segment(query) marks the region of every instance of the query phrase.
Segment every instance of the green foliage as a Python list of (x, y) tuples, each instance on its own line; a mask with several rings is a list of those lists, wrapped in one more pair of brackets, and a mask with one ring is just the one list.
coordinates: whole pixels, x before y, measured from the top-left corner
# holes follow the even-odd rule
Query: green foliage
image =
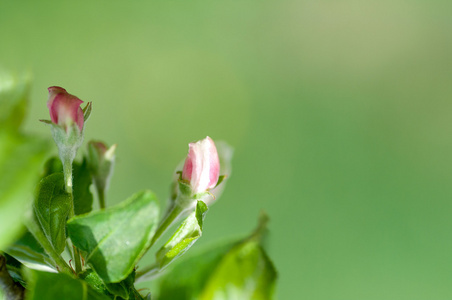
[(195, 212), (188, 216), (184, 222), (180, 226), (173, 235), (157, 253), (156, 256), (158, 265), (160, 269), (164, 268), (187, 251), (196, 241), (202, 234), (203, 221), (208, 209), (207, 205), (203, 201), (198, 201)]
[(247, 241), (236, 246), (229, 251), (222, 259), (216, 267), (214, 272), (210, 274), (210, 277), (206, 284), (204, 289), (200, 296), (200, 299), (255, 299), (266, 300), (272, 298), (276, 276), (276, 271), (268, 257), (260, 245), (254, 241)]
[[(64, 158), (64, 164), (57, 158), (51, 158), (45, 163), (41, 181), (37, 181), (37, 175), (47, 154), (49, 144), (39, 139), (21, 134), (18, 130), (23, 120), (26, 111), (29, 86), (27, 81), (6, 80), (0, 73), (0, 246), (6, 258), (7, 275), (27, 288), (26, 298), (30, 300), (45, 299), (87, 299), (144, 300), (143, 296), (135, 288), (136, 276), (142, 280), (148, 274), (156, 275), (188, 251), (201, 236), (209, 202), (197, 201), (205, 196), (213, 197), (210, 193), (193, 194), (187, 182), (178, 180), (178, 191), (170, 204), (169, 213), (163, 220), (159, 220), (159, 206), (155, 195), (149, 191), (139, 192), (117, 206), (92, 212), (93, 196), (90, 190), (93, 179), (86, 157), (79, 163), (72, 161), (83, 139), (83, 133), (75, 125), (68, 130), (49, 121), (42, 121), (51, 125), (52, 133), (59, 147), (60, 158)], [(271, 299), (276, 278), (276, 271), (261, 246), (260, 239), (265, 226), (261, 225), (258, 230), (245, 240), (221, 246), (179, 264), (162, 280), (160, 299)], [(166, 243), (157, 251), (155, 264), (142, 273), (136, 275), (136, 268), (139, 261), (164, 232), (186, 217)], [(225, 177), (221, 175), (217, 187), (212, 192), (216, 197), (225, 186), (221, 184)], [(86, 122), (90, 114), (92, 106), (90, 102), (83, 110)], [(106, 178), (110, 176), (112, 163), (102, 170)], [(75, 271), (66, 260), (68, 253), (75, 264)], [(31, 192), (36, 184), (32, 209), (29, 204), (33, 198)], [(103, 181), (100, 187), (104, 190), (107, 184)], [(22, 220), (29, 230), (23, 230)], [(230, 171), (229, 161), (224, 165)], [(83, 265), (80, 254), (85, 258)], [(74, 247), (68, 241), (69, 236)], [(150, 299), (150, 293), (144, 297)]]
[(28, 76), (14, 76), (10, 74), (0, 73), (0, 128), (7, 128), (11, 130), (17, 130), (23, 122), (27, 109), (30, 86)]
[(106, 285), (107, 289), (114, 295), (117, 295), (126, 300), (131, 299), (136, 300), (140, 300), (144, 299), (140, 294), (135, 288), (134, 286), (135, 280), (135, 269), (126, 279), (118, 283), (110, 283)]
[[(88, 165), (86, 158), (84, 158), (81, 163), (77, 162), (73, 162), (73, 188), (74, 206), (75, 214), (78, 215), (86, 213), (92, 211), (93, 200), (93, 196), (90, 190), (90, 186), (92, 183), (92, 178), (89, 170)], [(44, 168), (44, 176), (50, 175), (54, 173), (63, 173), (63, 166), (59, 157), (52, 157), (46, 161)]]
[(158, 222), (159, 210), (158, 203), (154, 194), (148, 191), (138, 193), (116, 206), (105, 210), (93, 212), (89, 214), (75, 217), (68, 222), (68, 233), (75, 246), (86, 253), (86, 260), (106, 283), (118, 282), (124, 279), (130, 274), (150, 243)]
[(25, 81), (18, 80), (11, 76), (0, 74), (0, 249), (3, 249), (21, 233), (21, 217), (23, 213), (32, 199), (32, 192), (39, 170), (48, 151), (49, 147), (49, 143), (37, 138), (19, 133), (18, 130), (23, 120), (26, 107), (28, 91), (28, 83)]
[(277, 276), (275, 268), (260, 244), (260, 238), (264, 229), (262, 224), (258, 230), (248, 238), (241, 241), (221, 245), (208, 250), (179, 263), (164, 277), (160, 284), (160, 293), (159, 300), (179, 299), (183, 300), (194, 299), (208, 300), (213, 299), (248, 299), (265, 300), (272, 299), (275, 283)]
[(93, 290), (85, 281), (74, 279), (69, 275), (62, 273), (52, 273), (36, 271), (30, 271), (28, 273), (28, 291), (26, 299), (29, 300), (62, 300), (60, 299), (69, 300), (106, 300), (111, 298), (104, 295), (100, 294)]
[(73, 163), (73, 177), (74, 175), (73, 184), (73, 188), (74, 206), (75, 214), (78, 215), (90, 212), (92, 210), (93, 200), (93, 196), (89, 188), (92, 183), (92, 179), (88, 167), (87, 160), (83, 159), (82, 163)]
[(140, 300), (144, 298), (136, 290), (134, 286), (135, 278), (135, 271), (128, 275), (128, 277), (122, 281), (117, 283), (111, 283), (105, 284), (95, 271), (88, 269), (79, 276), (88, 283), (93, 289), (99, 293), (103, 294), (116, 299), (129, 299)]
[(18, 240), (8, 247), (6, 253), (13, 257), (29, 268), (35, 269), (46, 270), (55, 270), (55, 266), (42, 247), (29, 231), (26, 231)]
[(65, 192), (64, 181), (64, 176), (60, 173), (54, 173), (42, 179), (37, 188), (35, 195), (35, 200), (33, 205), (36, 218), (39, 222), (44, 233), (57, 253), (61, 254), (65, 248), (66, 238), (66, 233), (65, 226), (68, 215), (71, 209), (72, 201), (70, 195)]

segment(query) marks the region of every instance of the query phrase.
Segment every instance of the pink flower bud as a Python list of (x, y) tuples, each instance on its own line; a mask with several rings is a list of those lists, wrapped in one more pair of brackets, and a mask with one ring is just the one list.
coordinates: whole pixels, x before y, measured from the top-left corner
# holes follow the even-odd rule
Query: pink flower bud
[(193, 192), (195, 194), (206, 191), (215, 187), (219, 179), (220, 163), (216, 147), (213, 141), (210, 137), (206, 137), (206, 138), (195, 143), (189, 143), (189, 152), (184, 164), (182, 175), (182, 179), (189, 181)]
[(68, 124), (76, 123), (81, 132), (84, 124), (84, 116), (83, 111), (80, 106), (83, 102), (77, 97), (66, 92), (66, 90), (60, 87), (53, 86), (48, 88), (49, 94), (49, 99), (47, 103), (48, 108), (50, 113), (51, 121), (56, 124), (66, 127)]

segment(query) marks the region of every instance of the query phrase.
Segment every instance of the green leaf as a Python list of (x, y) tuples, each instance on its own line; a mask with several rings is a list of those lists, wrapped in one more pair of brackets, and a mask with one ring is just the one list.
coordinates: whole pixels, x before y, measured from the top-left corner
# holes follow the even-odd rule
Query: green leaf
[(0, 249), (5, 249), (7, 245), (13, 241), (21, 233), (22, 227), (22, 216), (32, 199), (32, 191), (38, 177), (39, 171), (49, 148), (49, 144), (39, 139), (27, 136), (20, 135), (0, 127)]
[(106, 285), (105, 284), (95, 271), (91, 269), (86, 269), (83, 273), (79, 274), (80, 279), (82, 279), (87, 283), (96, 291), (101, 294), (109, 295), (110, 296), (111, 295), (107, 289)]
[(41, 226), (45, 235), (52, 245), (57, 253), (60, 254), (64, 251), (66, 239), (66, 233), (65, 226), (68, 215), (71, 209), (72, 202), (69, 194), (65, 192), (64, 181), (64, 176), (60, 173), (54, 173), (42, 179), (37, 188), (35, 194), (34, 209), (35, 215)]
[(17, 260), (13, 257), (9, 255), (6, 253), (2, 253), (2, 254), (6, 259), (6, 266), (9, 274), (13, 279), (15, 282), (19, 282), (22, 286), (26, 288), (26, 283), (24, 277), (23, 279), (22, 269), (23, 265)]
[(44, 250), (29, 231), (26, 231), (19, 239), (8, 248), (5, 252), (19, 261), (27, 267), (33, 269), (47, 271), (56, 271), (55, 267), (52, 261), (45, 252)]
[(128, 277), (122, 281), (117, 283), (111, 283), (105, 284), (93, 269), (89, 269), (80, 274), (80, 278), (84, 280), (95, 290), (100, 293), (107, 295), (111, 297), (121, 297), (121, 299), (136, 299), (140, 300), (144, 298), (136, 291), (134, 286), (135, 278), (135, 271), (128, 275)]
[(272, 299), (277, 275), (275, 268), (260, 244), (260, 239), (265, 228), (262, 224), (250, 237), (238, 242), (227, 243), (204, 252), (183, 261), (175, 266), (163, 279), (160, 283), (160, 291), (159, 300), (180, 299), (198, 299), (202, 300), (221, 299), (252, 299), (263, 300)]
[(57, 173), (62, 173), (63, 171), (63, 167), (60, 159), (58, 158), (60, 157), (53, 156), (46, 161), (44, 165), (44, 169), (42, 178), (44, 178), (52, 174)]
[(73, 175), (74, 177), (73, 182), (73, 186), (74, 206), (75, 214), (78, 215), (90, 212), (92, 209), (93, 200), (93, 196), (90, 190), (90, 186), (92, 183), (92, 178), (90, 172), (88, 168), (88, 163), (85, 157), (81, 163), (73, 163)]
[(68, 232), (74, 245), (86, 253), (86, 260), (106, 283), (118, 282), (126, 278), (133, 270), (138, 261), (145, 252), (155, 232), (159, 214), (158, 203), (154, 194), (149, 191), (144, 191), (136, 194), (118, 205), (105, 210), (93, 212), (86, 215), (73, 217), (67, 224)]
[(120, 282), (116, 283), (110, 283), (106, 285), (107, 288), (112, 294), (120, 297), (127, 300), (129, 299), (138, 300), (142, 300), (143, 298), (138, 292), (135, 288), (134, 284), (135, 280), (135, 271), (133, 271), (126, 279)]
[(108, 296), (100, 294), (95, 291), (84, 281), (75, 279), (68, 275), (63, 273), (51, 273), (29, 270), (28, 279), (28, 289), (26, 300), (62, 300), (60, 299), (68, 300), (102, 300), (111, 299)]
[(185, 253), (196, 241), (202, 234), (203, 221), (208, 209), (207, 205), (203, 201), (198, 201), (195, 212), (189, 215), (169, 240), (162, 247), (156, 254), (157, 262), (160, 269), (163, 269), (176, 259)]
[(268, 257), (260, 245), (255, 241), (248, 241), (237, 246), (230, 250), (216, 267), (215, 271), (210, 276), (199, 299), (260, 299), (264, 300), (268, 299), (272, 299), (276, 275), (276, 271)]
[[(73, 186), (74, 208), (75, 214), (78, 215), (90, 212), (92, 209), (93, 200), (93, 196), (90, 190), (90, 187), (92, 183), (92, 177), (88, 167), (88, 163), (85, 157), (81, 163), (73, 161)], [(63, 173), (63, 166), (59, 157), (52, 157), (45, 163), (44, 170), (44, 177), (56, 173)]]
[(23, 121), (25, 116), (30, 88), (30, 81), (28, 75), (16, 76), (1, 72), (0, 75), (0, 128), (9, 128), (15, 130), (19, 128)]

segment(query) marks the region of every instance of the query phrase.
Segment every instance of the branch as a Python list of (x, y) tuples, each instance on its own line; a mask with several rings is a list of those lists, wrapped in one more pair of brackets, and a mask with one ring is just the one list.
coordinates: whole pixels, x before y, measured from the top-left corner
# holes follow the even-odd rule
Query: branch
[(0, 253), (0, 286), (3, 290), (5, 294), (6, 300), (20, 300), (24, 299), (24, 288), (18, 283), (14, 282), (7, 269), (6, 262), (6, 258), (2, 255)]

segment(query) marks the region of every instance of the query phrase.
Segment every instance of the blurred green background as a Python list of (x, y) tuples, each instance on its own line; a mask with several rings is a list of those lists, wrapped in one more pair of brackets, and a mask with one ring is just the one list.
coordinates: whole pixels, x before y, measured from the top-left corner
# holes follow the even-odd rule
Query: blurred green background
[(188, 142), (208, 136), (227, 141), (235, 147), (234, 168), (225, 193), (207, 214), (204, 235), (192, 251), (219, 240), (249, 233), (255, 225), (260, 210), (264, 209), (271, 217), (268, 251), (279, 271), (278, 299), (379, 299), (452, 299), (452, 293), (452, 150), (452, 1), (357, 1), (250, 0), (234, 1), (97, 1), (0, 1), (0, 63), (3, 68), (20, 72), (28, 69), (33, 75), (32, 101), (26, 128), (50, 138), (50, 130), (36, 120), (49, 117), (46, 107), (48, 85), (59, 85), (86, 101), (93, 101), (94, 109), (86, 129), (86, 139), (102, 139), (111, 144), (118, 143), (116, 171), (109, 194), (110, 203), (119, 202), (139, 189), (152, 188), (164, 203), (169, 194), (169, 184), (175, 167), (186, 155)]

